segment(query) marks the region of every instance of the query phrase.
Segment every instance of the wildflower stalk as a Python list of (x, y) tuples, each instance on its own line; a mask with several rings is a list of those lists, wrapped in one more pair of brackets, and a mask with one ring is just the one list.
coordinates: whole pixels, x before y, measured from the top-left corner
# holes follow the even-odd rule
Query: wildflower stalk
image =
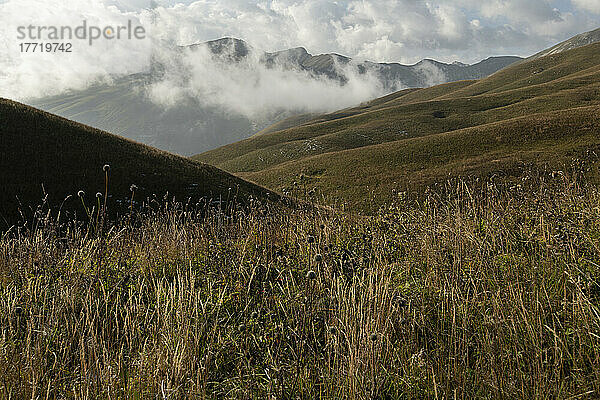
[(92, 217), (89, 210), (86, 205), (84, 200), (85, 194), (86, 193), (82, 190), (81, 189), (78, 193), (78, 197), (80, 198), (82, 204), (87, 216), (91, 223)]
[(105, 183), (104, 200), (102, 209), (101, 230), (103, 229), (106, 216), (107, 203), (108, 193), (109, 177), (110, 165), (106, 164), (105, 166), (104, 164), (103, 170), (105, 174)]
[(129, 222), (131, 222), (133, 213), (133, 205), (135, 193), (136, 189), (137, 191), (137, 186), (134, 184), (133, 183), (130, 187), (131, 194), (130, 205), (130, 211)]

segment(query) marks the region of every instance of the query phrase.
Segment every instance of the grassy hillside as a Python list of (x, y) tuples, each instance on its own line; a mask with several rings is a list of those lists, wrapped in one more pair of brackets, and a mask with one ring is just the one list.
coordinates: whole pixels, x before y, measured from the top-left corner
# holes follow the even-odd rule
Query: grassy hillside
[[(400, 103), (404, 104), (409, 103), (429, 100), (454, 91), (474, 83), (476, 81), (460, 81), (437, 85), (426, 90), (415, 88), (406, 89), (365, 103), (359, 106), (331, 113), (318, 115), (312, 114), (304, 114), (291, 117), (272, 125), (257, 133), (256, 136), (270, 133), (282, 131), (303, 125), (309, 125), (336, 120), (352, 116), (386, 107), (388, 103), (395, 104)], [(211, 152), (205, 153), (210, 154)]]
[(487, 177), (495, 173), (519, 175), (522, 167), (529, 164), (548, 164), (557, 168), (600, 144), (600, 105), (550, 113), (536, 114), (500, 122), (438, 134), (323, 154), (284, 163), (254, 173), (241, 173), (240, 176), (281, 191), (295, 191), (294, 180), (308, 190), (316, 188), (318, 196), (324, 196), (327, 203), (346, 203), (351, 209), (373, 212), (382, 204), (392, 200), (393, 190), (417, 190), (450, 177), (463, 176)]
[(264, 189), (235, 177), (214, 167), (199, 163), (145, 146), (35, 109), (9, 100), (0, 99), (0, 179), (2, 186), (0, 193), (0, 211), (3, 219), (12, 219), (19, 202), (25, 209), (39, 205), (44, 197), (44, 191), (48, 196), (48, 203), (57, 208), (68, 195), (73, 196), (66, 206), (79, 207), (78, 190), (85, 190), (87, 204), (96, 205), (96, 192), (105, 192), (105, 174), (102, 167), (106, 164), (110, 165), (109, 180), (110, 208), (116, 207), (119, 201), (129, 204), (131, 196), (130, 185), (136, 184), (135, 200), (141, 201), (155, 194), (161, 198), (166, 192), (182, 201), (191, 198), (197, 200), (203, 197), (214, 199), (227, 199), (237, 194), (242, 202), (252, 195), (258, 198), (264, 198), (268, 195), (275, 199), (275, 195)]
[(145, 216), (132, 228), (127, 225), (96, 237), (76, 228), (63, 233), (51, 222), (13, 237), (0, 236), (0, 361), (2, 398), (36, 398), (379, 399), (538, 399), (597, 398), (600, 393), (600, 252), (600, 194), (597, 187), (584, 186), (568, 175), (547, 181), (529, 175), (513, 188), (491, 184), (482, 190), (454, 181), (447, 200), (432, 192), (419, 204), (403, 199), (369, 219), (314, 209), (270, 214), (253, 209), (231, 222), (223, 221), (221, 213), (182, 214), (176, 211)]
[[(522, 162), (544, 163), (565, 161), (576, 152), (598, 143), (600, 124), (596, 116), (600, 102), (600, 43), (518, 64), (479, 81), (464, 81), (424, 89), (403, 91), (355, 108), (319, 117), (296, 127), (261, 135), (194, 157), (277, 190), (285, 190), (303, 174), (307, 185), (316, 188), (330, 200), (336, 198), (362, 210), (374, 195), (376, 205), (388, 199), (394, 185), (406, 187), (416, 183), (430, 183), (446, 179), (450, 175), (468, 173), (483, 175), (499, 171), (501, 165), (516, 165)], [(502, 140), (494, 140), (502, 132)]]
[[(66, 207), (81, 214), (83, 207), (75, 192), (85, 190), (84, 202), (91, 204), (109, 176), (110, 210), (127, 209), (133, 183), (136, 201), (168, 192), (180, 199), (235, 198), (227, 213), (216, 207), (148, 202), (109, 223), (83, 224), (81, 218), (36, 212), (32, 221), (0, 235), (0, 399), (139, 399), (587, 399), (600, 398), (600, 169), (600, 48), (593, 46), (565, 57), (540, 59), (484, 81), (465, 81), (424, 90), (406, 90), (349, 110), (287, 122), (295, 127), (264, 134), (207, 155), (238, 174), (282, 191), (374, 212), (369, 217), (326, 207), (272, 207), (267, 200), (278, 196), (219, 169), (129, 141), (8, 100), (0, 100), (0, 213), (14, 213), (18, 201), (35, 208), (46, 191), (50, 205), (57, 207), (71, 194)], [(489, 177), (484, 180), (452, 177)]]
[(299, 126), (305, 123), (313, 121), (315, 118), (319, 117), (319, 114), (305, 114), (295, 115), (284, 119), (256, 133), (255, 136), (257, 136), (269, 133), (276, 132), (288, 129), (294, 127)]

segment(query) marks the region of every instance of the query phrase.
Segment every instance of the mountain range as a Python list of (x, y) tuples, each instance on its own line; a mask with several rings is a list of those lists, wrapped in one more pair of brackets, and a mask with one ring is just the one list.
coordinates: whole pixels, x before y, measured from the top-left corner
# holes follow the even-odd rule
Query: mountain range
[(560, 170), (571, 158), (582, 157), (589, 151), (595, 152), (600, 144), (600, 42), (517, 63), (481, 80), (455, 82), (422, 89), (407, 89), (356, 107), (328, 114), (299, 116), (286, 120), (248, 139), (198, 155), (194, 159), (220, 168), (275, 191), (293, 193), (299, 186), (313, 192), (328, 203), (345, 204), (352, 210), (372, 212), (390, 200), (394, 189), (416, 191), (452, 177), (488, 177), (493, 175), (517, 178), (525, 167), (546, 165)]
[[(210, 102), (210, 94), (186, 96), (170, 107), (149, 98), (148, 88), (175, 75), (186, 75), (188, 66), (178, 64), (174, 71), (156, 60), (151, 72), (116, 78), (110, 83), (96, 84), (84, 90), (28, 101), (29, 105), (160, 149), (183, 155), (193, 155), (244, 139), (272, 124), (292, 116), (306, 112), (307, 110), (288, 105), (284, 101), (276, 107), (248, 116), (222, 104)], [(384, 94), (408, 87), (424, 87), (458, 80), (483, 78), (519, 60), (519, 57), (492, 57), (473, 65), (459, 63), (447, 64), (429, 60), (424, 60), (412, 66), (397, 64), (381, 64), (370, 62), (357, 62), (347, 57), (335, 54), (310, 55), (304, 47), (270, 53), (259, 52), (242, 40), (230, 38), (222, 39), (178, 48), (173, 60), (203, 49), (209, 50), (216, 68), (237, 65), (243, 71), (254, 59), (261, 68), (308, 74), (311, 78), (340, 86), (345, 86), (350, 78), (345, 71), (350, 68), (357, 71), (355, 79), (374, 77), (380, 87), (375, 93)], [(258, 79), (249, 72), (248, 79)], [(184, 87), (188, 84), (182, 77)]]
[[(287, 68), (305, 70), (318, 75), (324, 75), (331, 79), (336, 79), (344, 83), (348, 79), (340, 72), (338, 67), (354, 63), (361, 73), (371, 72), (375, 74), (386, 91), (393, 92), (405, 88), (426, 87), (454, 81), (484, 78), (513, 63), (519, 61), (520, 57), (503, 56), (499, 57), (491, 57), (478, 63), (471, 65), (455, 62), (451, 64), (443, 63), (428, 59), (423, 60), (413, 65), (404, 65), (397, 63), (376, 63), (367, 61), (356, 62), (351, 58), (336, 54), (311, 55), (305, 48), (298, 48), (272, 53), (267, 53), (262, 57), (267, 66), (283, 65)], [(243, 42), (233, 39), (225, 39), (240, 43), (236, 46), (244, 46)]]

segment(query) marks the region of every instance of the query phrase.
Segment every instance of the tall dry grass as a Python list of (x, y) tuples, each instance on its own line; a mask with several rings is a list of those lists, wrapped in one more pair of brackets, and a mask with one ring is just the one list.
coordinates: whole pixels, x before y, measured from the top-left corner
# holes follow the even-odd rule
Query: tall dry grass
[(117, 224), (97, 234), (73, 222), (59, 224), (43, 218), (35, 228), (6, 233), (0, 241), (0, 395), (5, 398), (365, 398), (594, 398), (600, 396), (600, 192), (561, 175), (552, 181), (524, 179), (511, 186), (488, 183), (478, 187), (455, 181), (415, 202), (398, 193), (395, 204), (366, 219), (316, 208), (283, 212), (256, 205), (253, 209), (227, 213), (214, 210), (189, 211), (176, 207), (137, 217), (135, 224)]

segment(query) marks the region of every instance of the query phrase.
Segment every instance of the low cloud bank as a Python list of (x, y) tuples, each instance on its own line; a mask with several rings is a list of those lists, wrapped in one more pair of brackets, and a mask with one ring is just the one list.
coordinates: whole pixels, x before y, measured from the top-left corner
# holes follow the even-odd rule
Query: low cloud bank
[(352, 106), (384, 94), (384, 87), (374, 72), (360, 73), (358, 66), (353, 63), (342, 65), (336, 62), (334, 69), (338, 75), (345, 77), (344, 82), (299, 69), (290, 69), (288, 65), (277, 63), (267, 66), (261, 59), (263, 52), (254, 50), (240, 60), (232, 62), (230, 57), (215, 56), (207, 46), (198, 46), (181, 52), (161, 51), (157, 58), (165, 69), (162, 79), (149, 85), (146, 90), (153, 101), (166, 107), (175, 107), (181, 102), (191, 98), (207, 106), (218, 106), (230, 112), (240, 114), (250, 119), (260, 118), (267, 113), (275, 113), (287, 110), (301, 112), (325, 112)]

